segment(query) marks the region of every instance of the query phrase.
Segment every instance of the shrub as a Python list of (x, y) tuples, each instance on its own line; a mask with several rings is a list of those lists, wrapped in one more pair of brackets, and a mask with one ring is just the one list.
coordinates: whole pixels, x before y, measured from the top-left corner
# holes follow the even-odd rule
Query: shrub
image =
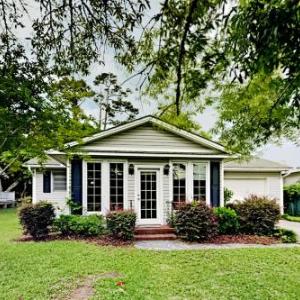
[(297, 236), (295, 232), (291, 230), (283, 229), (276, 229), (274, 233), (275, 238), (276, 237), (280, 237), (283, 243), (296, 243), (297, 241)]
[(225, 206), (228, 202), (229, 203), (232, 198), (234, 193), (233, 192), (233, 191), (225, 187), (224, 188), (224, 200)]
[(125, 240), (132, 240), (134, 236), (134, 233), (136, 221), (136, 213), (130, 210), (125, 210), (123, 211), (114, 211), (107, 214), (106, 218), (107, 224), (107, 228), (112, 235), (116, 238), (119, 238)]
[(54, 221), (54, 225), (56, 229), (60, 231), (62, 235), (69, 236), (75, 235), (76, 236), (97, 236), (103, 234), (105, 230), (104, 225), (103, 217), (98, 215), (81, 216), (77, 215), (62, 215)]
[(237, 214), (234, 209), (223, 207), (219, 207), (214, 209), (214, 214), (216, 215), (218, 223), (218, 230), (219, 234), (235, 234), (238, 232), (239, 226), (239, 222)]
[(40, 202), (36, 204), (27, 204), (22, 206), (19, 210), (19, 214), (20, 222), (23, 228), (25, 234), (29, 234), (36, 240), (43, 238), (49, 234), (50, 227), (53, 223), (55, 216), (54, 206), (50, 203), (44, 202)]
[(202, 241), (211, 238), (217, 234), (217, 222), (216, 218), (213, 213), (213, 210), (209, 207), (203, 202), (199, 200), (199, 202), (188, 203), (182, 206), (176, 211), (175, 216), (175, 228), (178, 235), (183, 239), (190, 241)]
[(275, 224), (280, 218), (280, 210), (279, 206), (273, 198), (273, 200), (266, 197), (262, 197), (251, 195), (243, 201), (236, 204), (235, 209), (239, 217), (240, 227), (241, 232), (248, 234), (265, 235), (270, 235), (274, 232)]

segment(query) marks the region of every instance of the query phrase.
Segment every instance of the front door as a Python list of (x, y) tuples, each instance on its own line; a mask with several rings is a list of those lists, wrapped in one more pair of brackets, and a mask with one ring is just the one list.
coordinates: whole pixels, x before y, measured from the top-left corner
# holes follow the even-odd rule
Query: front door
[(137, 193), (138, 209), (138, 218), (137, 222), (139, 225), (156, 224), (161, 224), (160, 215), (161, 215), (160, 206), (160, 179), (159, 181), (160, 170), (149, 169), (145, 170), (138, 170), (138, 189)]

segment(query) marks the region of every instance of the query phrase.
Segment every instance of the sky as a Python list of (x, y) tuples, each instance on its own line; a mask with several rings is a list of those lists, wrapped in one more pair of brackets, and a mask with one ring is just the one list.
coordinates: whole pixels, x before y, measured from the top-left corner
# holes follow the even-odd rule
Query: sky
[[(283, 163), (286, 165), (293, 167), (300, 167), (300, 146), (296, 146), (294, 143), (283, 138), (281, 145), (267, 144), (262, 148), (257, 150), (257, 156)], [(125, 71), (123, 67), (116, 63), (113, 58), (113, 53), (110, 51), (106, 51), (105, 66), (93, 65), (91, 67), (91, 74), (87, 77), (83, 77), (91, 86), (95, 76), (102, 72), (111, 72), (117, 75), (120, 83), (121, 82), (128, 78), (130, 74)], [(197, 116), (195, 120), (200, 123), (203, 129), (207, 131), (213, 127), (218, 117), (216, 112), (211, 108), (209, 108)], [(156, 108), (153, 102), (149, 103), (146, 98), (141, 99), (136, 91), (131, 99), (140, 112), (140, 116), (152, 114), (156, 112)], [(96, 105), (90, 101), (86, 101), (82, 106), (86, 113), (98, 118), (99, 113)], [(30, 19), (26, 20), (27, 25), (36, 17), (38, 16), (39, 12), (37, 4), (34, 0), (28, 0), (30, 15)], [(25, 39), (30, 33), (30, 26), (26, 26), (23, 30), (19, 32), (19, 37)], [(137, 80), (132, 80), (126, 83), (126, 87), (127, 87), (134, 91), (138, 86)], [(159, 9), (159, 1), (151, 0), (152, 9), (151, 14)], [(81, 78), (79, 75), (77, 78)]]

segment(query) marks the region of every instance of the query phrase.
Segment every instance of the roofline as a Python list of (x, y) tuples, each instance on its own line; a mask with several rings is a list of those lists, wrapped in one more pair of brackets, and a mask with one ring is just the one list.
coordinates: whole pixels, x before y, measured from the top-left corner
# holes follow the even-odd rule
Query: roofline
[(241, 172), (282, 172), (287, 170), (287, 168), (245, 168), (241, 167), (237, 168), (238, 167), (229, 168), (224, 165), (224, 171)]
[(226, 150), (224, 146), (218, 143), (203, 137), (197, 134), (179, 128), (173, 125), (161, 120), (157, 117), (148, 115), (135, 120), (106, 130), (88, 137), (82, 139), (82, 143), (76, 141), (65, 144), (65, 148), (70, 148), (87, 143), (91, 142), (100, 138), (104, 138), (123, 131), (134, 128), (141, 125), (145, 124), (148, 122), (150, 122), (157, 126), (197, 143), (220, 151), (229, 154)]

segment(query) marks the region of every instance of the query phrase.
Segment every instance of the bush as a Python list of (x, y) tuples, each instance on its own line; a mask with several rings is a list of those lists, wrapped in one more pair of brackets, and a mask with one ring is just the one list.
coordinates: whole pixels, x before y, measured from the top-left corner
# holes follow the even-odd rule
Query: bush
[(280, 218), (280, 209), (278, 205), (275, 200), (270, 199), (266, 197), (260, 197), (252, 195), (243, 201), (235, 204), (235, 210), (239, 216), (240, 228), (241, 232), (246, 234), (263, 235), (270, 235), (274, 232), (275, 224)]
[(69, 236), (75, 235), (76, 236), (83, 236), (87, 237), (92, 236), (97, 236), (103, 234), (105, 230), (104, 225), (103, 217), (98, 215), (81, 216), (77, 215), (62, 215), (54, 221), (54, 225), (56, 229), (60, 231), (62, 235)]
[(276, 229), (274, 233), (275, 238), (276, 237), (280, 237), (283, 243), (296, 243), (297, 241), (297, 236), (295, 232), (291, 230), (283, 229)]
[(19, 214), (20, 222), (23, 228), (25, 234), (29, 234), (36, 240), (43, 238), (49, 234), (50, 227), (53, 223), (55, 216), (55, 211), (53, 205), (50, 203), (44, 202), (40, 202), (36, 204), (27, 204), (22, 206), (19, 210)]
[(209, 239), (217, 234), (217, 222), (216, 218), (213, 213), (213, 210), (209, 207), (203, 202), (199, 200), (199, 202), (188, 203), (182, 206), (176, 211), (175, 216), (175, 228), (178, 235), (183, 239), (190, 241), (201, 241)]
[(235, 234), (238, 232), (239, 228), (239, 222), (237, 214), (234, 209), (223, 207), (219, 207), (214, 209), (214, 214), (216, 215), (218, 223), (218, 230), (219, 234)]
[(125, 210), (123, 211), (116, 211), (108, 213), (106, 217), (107, 224), (107, 228), (112, 235), (113, 236), (120, 239), (127, 240), (132, 240), (134, 236), (134, 233), (136, 221), (136, 213), (130, 210)]
[(234, 194), (233, 191), (225, 187), (224, 188), (224, 201), (225, 205), (230, 202), (230, 201), (232, 198)]

